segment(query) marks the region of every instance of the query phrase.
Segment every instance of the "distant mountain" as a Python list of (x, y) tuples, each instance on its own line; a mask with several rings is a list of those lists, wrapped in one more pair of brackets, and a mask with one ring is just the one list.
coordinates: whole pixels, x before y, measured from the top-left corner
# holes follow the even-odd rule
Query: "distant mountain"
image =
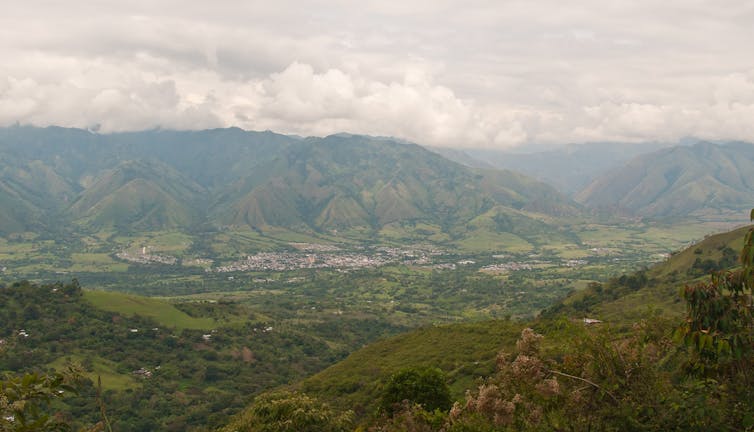
[(751, 208), (754, 202), (754, 179), (751, 175), (754, 170), (754, 145), (746, 143), (715, 144), (709, 143), (699, 143), (692, 146), (673, 147), (637, 157), (618, 169), (612, 171), (597, 179), (576, 195), (576, 200), (591, 208), (618, 210), (637, 215), (656, 218), (689, 216), (696, 217), (734, 212), (738, 213)]
[[(445, 159), (418, 146), (356, 136), (331, 136), (323, 139), (308, 139), (292, 146), (270, 163), (277, 168), (268, 180), (252, 188), (221, 214), (220, 220), (229, 224), (246, 224), (257, 226), (281, 224), (307, 226), (316, 230), (346, 228), (357, 226), (379, 228), (392, 223), (410, 221), (423, 221), (447, 228), (468, 221), (498, 205), (518, 209), (535, 208), (544, 213), (563, 210), (577, 213), (576, 206), (547, 185), (514, 173), (498, 171), (474, 171)], [(538, 202), (548, 203), (538, 207)]]
[(198, 209), (205, 191), (200, 186), (168, 166), (161, 163), (148, 161), (125, 161), (106, 171), (81, 193), (68, 209), (68, 212), (75, 221), (82, 221), (98, 227), (112, 227), (144, 230), (189, 227), (199, 220), (201, 213)]
[(439, 153), (450, 159), (469, 166), (485, 166), (516, 171), (553, 185), (562, 193), (572, 194), (581, 190), (595, 178), (613, 168), (621, 165), (635, 156), (657, 150), (668, 145), (659, 143), (586, 143), (582, 144), (572, 144), (553, 149), (528, 153), (489, 149), (438, 150)]
[(20, 196), (7, 184), (3, 181), (0, 181), (0, 234), (4, 235), (31, 230), (35, 228), (35, 223), (39, 218), (41, 210), (37, 208)]
[(478, 158), (471, 155), (464, 150), (451, 148), (437, 147), (425, 147), (429, 150), (442, 156), (447, 159), (461, 164), (471, 168), (486, 169), (496, 169), (495, 165), (485, 162), (482, 158)]
[[(556, 216), (581, 214), (580, 206), (542, 182), (512, 172), (491, 169), (475, 170), (446, 159), (419, 146), (388, 139), (342, 134), (321, 138), (290, 137), (269, 132), (250, 132), (235, 128), (200, 131), (154, 131), (100, 135), (77, 129), (15, 127), (0, 129), (0, 150), (6, 156), (0, 160), (0, 200), (9, 203), (0, 213), (0, 233), (27, 230), (31, 220), (50, 226), (68, 223), (91, 231), (110, 227), (122, 231), (188, 229), (201, 223), (250, 228), (281, 227), (306, 231), (371, 230), (375, 232), (388, 225), (426, 223), (454, 236), (479, 227), (471, 222), (483, 214), (514, 215), (519, 222), (532, 218), (521, 211)], [(516, 225), (542, 228), (548, 225), (533, 219), (530, 223)]]

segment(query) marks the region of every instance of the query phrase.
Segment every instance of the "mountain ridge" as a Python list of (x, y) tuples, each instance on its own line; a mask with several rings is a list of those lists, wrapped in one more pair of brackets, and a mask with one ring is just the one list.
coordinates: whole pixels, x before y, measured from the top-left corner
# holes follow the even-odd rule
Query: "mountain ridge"
[[(60, 128), (11, 127), (0, 130), (0, 149), (8, 156), (0, 165), (6, 183), (23, 181), (14, 167), (33, 167), (40, 180), (28, 182), (38, 200), (15, 206), (19, 213), (0, 213), (1, 231), (20, 231), (27, 226), (18, 222), (35, 212), (42, 223), (62, 225), (71, 223), (90, 231), (108, 227), (123, 231), (174, 229), (190, 230), (199, 224), (250, 228), (277, 227), (318, 232), (365, 230), (376, 232), (389, 224), (427, 222), (452, 235), (463, 235), (465, 224), (496, 206), (551, 215), (582, 215), (581, 207), (548, 185), (509, 171), (473, 170), (413, 144), (390, 139), (344, 134), (323, 137), (290, 137), (270, 132), (253, 132), (235, 128), (198, 131), (148, 131), (102, 135), (83, 130)], [(5, 199), (10, 202), (24, 197), (8, 186)]]
[(754, 171), (754, 145), (746, 143), (715, 144), (702, 142), (691, 146), (676, 146), (634, 158), (622, 167), (598, 178), (575, 196), (575, 200), (588, 207), (598, 209), (617, 209), (633, 215), (655, 218), (702, 216), (710, 210), (740, 212), (751, 207), (754, 197), (754, 181), (748, 179), (746, 174)]

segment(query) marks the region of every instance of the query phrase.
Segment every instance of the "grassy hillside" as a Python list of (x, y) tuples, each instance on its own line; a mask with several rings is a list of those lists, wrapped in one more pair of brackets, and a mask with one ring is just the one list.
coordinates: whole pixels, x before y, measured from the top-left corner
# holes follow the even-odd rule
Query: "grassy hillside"
[(686, 311), (679, 295), (679, 288), (685, 284), (696, 280), (706, 278), (710, 271), (729, 269), (738, 265), (738, 252), (742, 247), (744, 235), (750, 227), (743, 227), (732, 231), (711, 236), (645, 271), (612, 279), (603, 284), (596, 284), (565, 299), (562, 303), (551, 308), (546, 314), (567, 313), (573, 316), (582, 315), (600, 319), (618, 326), (626, 327), (649, 313), (658, 313), (668, 317), (680, 317)]
[(189, 329), (210, 330), (222, 324), (210, 318), (200, 317), (193, 317), (178, 309), (173, 305), (165, 301), (153, 298), (105, 291), (84, 291), (84, 298), (95, 307), (105, 311), (114, 312), (127, 317), (140, 316), (150, 318), (162, 326), (178, 329)]
[(519, 174), (491, 170), (475, 172), (416, 146), (355, 136), (332, 136), (319, 140), (309, 139), (298, 144), (277, 157), (273, 163), (278, 169), (269, 180), (255, 186), (246, 194), (230, 205), (229, 209), (218, 213), (225, 224), (263, 227), (274, 225), (307, 227), (315, 231), (327, 231), (354, 228), (378, 229), (396, 222), (426, 223), (441, 226), (446, 233), (463, 231), (462, 224), (498, 205), (514, 209), (525, 209), (555, 215), (579, 213), (578, 207), (548, 186)]
[(374, 415), (375, 405), (382, 385), (389, 376), (402, 368), (410, 366), (435, 366), (445, 371), (455, 397), (461, 399), (464, 390), (474, 387), (476, 380), (493, 373), (495, 356), (501, 348), (512, 351), (522, 327), (533, 326), (546, 335), (546, 349), (552, 352), (560, 352), (574, 329), (566, 330), (570, 326), (582, 327), (579, 321), (585, 317), (602, 319), (606, 327), (616, 335), (625, 334), (638, 320), (654, 317), (672, 322), (679, 321), (685, 309), (677, 290), (683, 284), (705, 276), (695, 263), (709, 260), (722, 268), (729, 268), (731, 260), (728, 250), (740, 250), (748, 226), (734, 231), (711, 236), (648, 270), (615, 278), (603, 284), (594, 283), (589, 288), (575, 293), (549, 309), (535, 321), (529, 323), (512, 321), (490, 321), (425, 328), (370, 344), (339, 363), (303, 381), (300, 386), (302, 390), (326, 400), (343, 409), (355, 409), (358, 415)]
[(72, 218), (84, 224), (98, 228), (113, 228), (147, 231), (175, 228), (188, 228), (198, 221), (200, 212), (197, 207), (201, 201), (204, 190), (189, 179), (168, 166), (160, 163), (144, 161), (126, 161), (100, 175), (71, 205), (68, 210)]

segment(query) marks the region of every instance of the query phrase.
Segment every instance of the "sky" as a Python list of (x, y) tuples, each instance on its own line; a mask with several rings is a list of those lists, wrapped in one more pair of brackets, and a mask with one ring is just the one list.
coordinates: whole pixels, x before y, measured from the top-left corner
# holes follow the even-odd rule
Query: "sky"
[(671, 142), (686, 137), (717, 140), (754, 140), (754, 1), (649, 0), (599, 0), (455, 1), (445, 0), (317, 1), (71, 0), (27, 1), (5, 3), (0, 14), (0, 125), (25, 124), (92, 128), (104, 133), (158, 128), (191, 129), (237, 126), (245, 129), (318, 136), (341, 132), (397, 137), (425, 145), (464, 148), (523, 148), (534, 145), (610, 141), (630, 142), (653, 141)]

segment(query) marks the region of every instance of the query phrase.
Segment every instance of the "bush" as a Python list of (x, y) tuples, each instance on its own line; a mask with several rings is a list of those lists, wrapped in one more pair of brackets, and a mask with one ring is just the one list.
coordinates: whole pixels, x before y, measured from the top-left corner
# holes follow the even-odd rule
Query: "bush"
[(425, 410), (430, 412), (438, 409), (444, 411), (449, 410), (452, 404), (449, 390), (444, 373), (437, 368), (425, 367), (415, 367), (401, 370), (390, 377), (383, 391), (380, 406), (381, 411), (391, 415), (406, 401), (419, 405)]

